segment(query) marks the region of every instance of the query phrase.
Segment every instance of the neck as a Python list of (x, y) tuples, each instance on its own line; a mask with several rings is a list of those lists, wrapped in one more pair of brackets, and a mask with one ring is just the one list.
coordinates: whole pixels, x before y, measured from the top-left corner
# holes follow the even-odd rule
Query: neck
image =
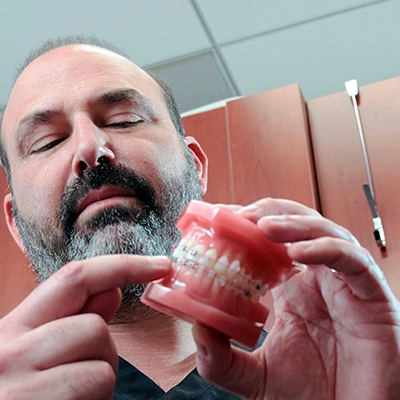
[(195, 353), (196, 349), (191, 332), (191, 325), (187, 323), (154, 311), (143, 313), (143, 317), (139, 322), (136, 318), (110, 321), (109, 329), (117, 348), (119, 355), (137, 368), (156, 383), (165, 391), (176, 385), (191, 371), (195, 368)]

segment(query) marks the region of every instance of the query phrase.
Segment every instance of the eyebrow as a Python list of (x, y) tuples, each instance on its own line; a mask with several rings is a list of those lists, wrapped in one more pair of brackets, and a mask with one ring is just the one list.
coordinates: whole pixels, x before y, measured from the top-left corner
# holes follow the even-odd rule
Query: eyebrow
[(17, 129), (18, 131), (22, 128), (28, 128), (36, 126), (36, 125), (47, 124), (55, 117), (59, 115), (59, 111), (49, 110), (46, 110), (42, 111), (38, 111), (28, 115), (22, 118), (19, 122)]
[(105, 106), (109, 107), (121, 103), (127, 103), (133, 108), (144, 114), (153, 121), (157, 120), (157, 111), (148, 99), (143, 95), (136, 90), (131, 88), (123, 88), (110, 91), (101, 95), (98, 101)]

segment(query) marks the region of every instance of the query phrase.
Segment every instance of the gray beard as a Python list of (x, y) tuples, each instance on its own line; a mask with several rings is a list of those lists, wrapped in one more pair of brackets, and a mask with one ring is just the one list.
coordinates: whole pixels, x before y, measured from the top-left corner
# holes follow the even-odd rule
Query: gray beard
[[(178, 177), (174, 176), (167, 182), (161, 193), (157, 193), (157, 204), (159, 212), (150, 211), (146, 210), (145, 218), (141, 218), (137, 221), (126, 220), (118, 215), (120, 210), (116, 209), (104, 210), (101, 214), (102, 223), (98, 223), (94, 228), (76, 229), (68, 239), (60, 233), (63, 229), (60, 225), (57, 230), (49, 223), (37, 223), (24, 218), (13, 200), (13, 212), (17, 227), (33, 269), (37, 275), (39, 282), (43, 282), (64, 265), (73, 260), (78, 260), (110, 254), (170, 255), (174, 244), (180, 239), (180, 233), (175, 224), (181, 212), (191, 199), (201, 199), (201, 192), (196, 168), (191, 158), (185, 173)], [(129, 285), (122, 288), (122, 303), (116, 315), (116, 320), (135, 320), (135, 316), (140, 319), (146, 314), (151, 313), (150, 309), (138, 301), (142, 294), (146, 285)]]

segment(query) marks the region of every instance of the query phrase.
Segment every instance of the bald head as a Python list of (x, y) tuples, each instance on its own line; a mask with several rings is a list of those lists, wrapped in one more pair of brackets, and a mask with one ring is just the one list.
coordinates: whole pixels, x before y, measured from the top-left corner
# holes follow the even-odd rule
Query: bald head
[[(30, 53), (26, 59), (16, 71), (14, 86), (10, 96), (10, 100), (15, 88), (24, 72), (34, 61), (51, 53), (60, 48), (69, 48), (71, 54), (75, 54), (75, 56), (79, 58), (78, 54), (79, 50), (89, 52), (96, 53), (123, 63), (129, 63), (134, 67), (134, 71), (149, 76), (158, 84), (162, 91), (163, 98), (169, 112), (169, 115), (174, 126), (180, 137), (184, 138), (184, 131), (177, 102), (168, 84), (158, 76), (150, 71), (144, 71), (130, 61), (128, 56), (119, 48), (113, 44), (93, 37), (75, 36), (70, 36), (63, 38), (48, 41)], [(6, 106), (0, 109), (0, 162), (3, 167), (10, 186), (11, 186), (11, 176), (9, 160), (3, 137), (3, 133), (5, 129), (3, 123)], [(46, 80), (46, 71), (42, 71), (44, 80)]]

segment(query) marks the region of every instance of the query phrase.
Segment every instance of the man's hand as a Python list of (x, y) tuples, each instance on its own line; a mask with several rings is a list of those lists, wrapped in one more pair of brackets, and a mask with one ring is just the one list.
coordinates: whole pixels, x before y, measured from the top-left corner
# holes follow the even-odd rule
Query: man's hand
[(230, 207), (238, 214), (255, 222), (267, 237), (273, 241), (291, 244), (287, 250), (295, 265), (285, 281), (272, 290), (275, 303), (276, 320), (262, 347), (252, 353), (247, 353), (230, 346), (227, 337), (198, 324), (194, 328), (194, 336), (198, 346), (197, 364), (200, 375), (215, 383), (248, 399), (316, 399), (320, 400), (347, 399), (395, 400), (400, 398), (400, 306), (390, 289), (382, 272), (370, 255), (347, 230), (324, 218), (316, 211), (294, 202), (285, 200), (264, 199), (246, 207)]
[(120, 304), (121, 296), (119, 287), (129, 284), (143, 283), (163, 277), (171, 268), (168, 257), (146, 257), (126, 255), (111, 255), (98, 257), (82, 261), (71, 262), (38, 287), (15, 309), (0, 321), (0, 399), (70, 399), (79, 400), (112, 399), (118, 361), (116, 349), (108, 330), (106, 322), (111, 319)]

